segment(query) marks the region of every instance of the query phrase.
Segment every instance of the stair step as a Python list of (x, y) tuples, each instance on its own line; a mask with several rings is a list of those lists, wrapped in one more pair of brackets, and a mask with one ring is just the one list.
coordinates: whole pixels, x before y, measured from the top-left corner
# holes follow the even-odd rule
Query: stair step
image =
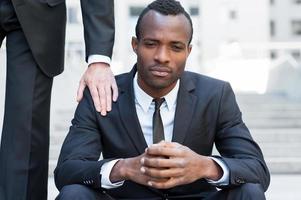
[(283, 158), (285, 157), (280, 158), (276, 158), (272, 157), (273, 158), (265, 158), (267, 165), (271, 173), (284, 174), (301, 174), (301, 158), (299, 157), (293, 158), (295, 157), (287, 158)]
[(255, 141), (264, 145), (265, 142), (269, 143), (273, 142), (282, 143), (301, 142), (301, 129), (295, 128), (280, 129), (272, 128), (274, 129), (269, 128), (271, 129), (250, 129), (251, 134)]
[(265, 120), (258, 118), (260, 119), (245, 119), (244, 121), (249, 128), (252, 129), (267, 128), (271, 129), (280, 128), (280, 129), (287, 128), (285, 129), (292, 128), (300, 128), (301, 130), (301, 118), (297, 119), (288, 120), (276, 119), (263, 119)]
[(266, 158), (273, 157), (284, 157), (282, 158), (291, 157), (297, 157), (301, 159), (301, 143), (290, 143), (286, 144), (282, 143), (281, 144), (275, 143), (263, 143), (265, 144), (260, 144), (261, 149), (263, 153)]
[(242, 117), (246, 119), (254, 119), (252, 118), (261, 119), (281, 119), (285, 120), (296, 119), (300, 119), (301, 117), (301, 110), (283, 111), (277, 111), (273, 110), (265, 111), (257, 111), (259, 112), (253, 111), (248, 111), (242, 110)]

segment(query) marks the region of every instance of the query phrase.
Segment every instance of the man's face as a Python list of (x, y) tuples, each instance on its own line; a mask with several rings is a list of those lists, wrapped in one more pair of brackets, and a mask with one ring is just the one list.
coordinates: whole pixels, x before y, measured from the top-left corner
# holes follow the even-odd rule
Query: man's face
[(137, 56), (138, 83), (141, 88), (152, 97), (159, 97), (163, 96), (173, 89), (174, 86), (184, 70), (187, 58), (191, 50), (191, 46), (188, 44), (190, 39), (191, 29), (188, 19), (183, 15), (163, 15), (155, 11), (151, 10), (142, 18), (140, 32), (141, 37), (138, 41), (135, 37), (132, 40), (132, 46)]

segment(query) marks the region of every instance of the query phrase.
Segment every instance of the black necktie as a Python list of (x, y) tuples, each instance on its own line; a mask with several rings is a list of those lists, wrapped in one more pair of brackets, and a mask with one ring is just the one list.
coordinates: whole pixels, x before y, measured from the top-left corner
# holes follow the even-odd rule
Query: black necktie
[(163, 140), (164, 140), (164, 130), (162, 121), (160, 113), (160, 107), (165, 100), (164, 98), (158, 98), (153, 100), (155, 103), (155, 110), (153, 116), (153, 144), (157, 143)]

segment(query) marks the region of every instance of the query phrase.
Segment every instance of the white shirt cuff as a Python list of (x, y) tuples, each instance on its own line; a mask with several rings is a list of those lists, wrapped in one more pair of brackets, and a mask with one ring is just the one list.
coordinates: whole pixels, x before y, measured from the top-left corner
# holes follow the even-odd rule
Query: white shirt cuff
[(105, 63), (109, 65), (111, 64), (111, 60), (110, 57), (102, 55), (92, 54), (94, 55), (90, 55), (88, 58), (88, 65), (92, 64), (93, 63), (101, 62)]
[(101, 173), (100, 171), (101, 177), (101, 187), (106, 189), (110, 189), (119, 187), (123, 185), (124, 181), (122, 181), (114, 183), (111, 182), (109, 177), (112, 170), (112, 169), (117, 162), (122, 159), (116, 159), (103, 164), (101, 168)]
[(216, 186), (224, 186), (229, 184), (229, 169), (224, 162), (220, 159), (213, 157), (209, 157), (213, 160), (221, 167), (223, 171), (223, 175), (220, 179), (216, 181), (208, 179), (207, 178), (208, 183), (209, 183)]

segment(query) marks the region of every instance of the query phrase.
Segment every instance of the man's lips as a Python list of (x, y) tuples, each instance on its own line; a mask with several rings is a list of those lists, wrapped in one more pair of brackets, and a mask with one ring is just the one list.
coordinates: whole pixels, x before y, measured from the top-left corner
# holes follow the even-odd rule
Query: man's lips
[(163, 77), (167, 76), (170, 72), (171, 74), (171, 70), (169, 68), (165, 67), (160, 67), (154, 66), (156, 67), (151, 67), (150, 70), (153, 75)]
[(168, 72), (154, 71), (152, 70), (151, 72), (154, 76), (165, 77), (169, 74)]

